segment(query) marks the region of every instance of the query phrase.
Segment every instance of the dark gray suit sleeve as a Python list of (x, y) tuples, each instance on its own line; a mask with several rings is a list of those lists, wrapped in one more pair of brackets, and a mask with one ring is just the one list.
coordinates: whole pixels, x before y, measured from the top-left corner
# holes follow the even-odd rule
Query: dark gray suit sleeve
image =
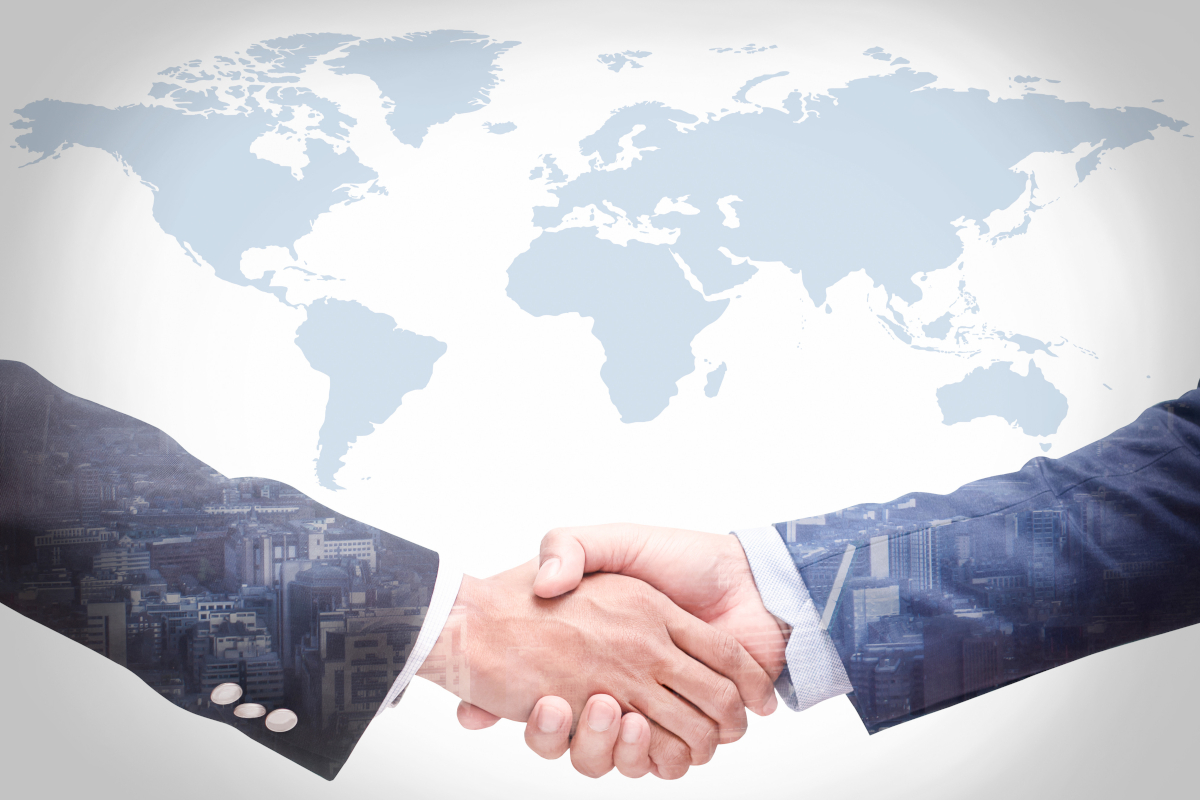
[(252, 478), (226, 479), (184, 451), (163, 432), (122, 414), (67, 394), (21, 363), (0, 360), (0, 603), (128, 668), (164, 699), (190, 712), (235, 727), (253, 739), (329, 780), (338, 773), (408, 660), (427, 613), (439, 565), (437, 553), (340, 515), (278, 481)]
[(849, 696), (871, 733), (1093, 653), (1200, 622), (1200, 390), (1148, 409), (1133, 424), (1060, 459), (1035, 458), (1017, 472), (971, 483), (948, 495), (910, 494), (889, 503), (859, 505), (820, 517), (776, 524), (833, 640), (855, 691)]

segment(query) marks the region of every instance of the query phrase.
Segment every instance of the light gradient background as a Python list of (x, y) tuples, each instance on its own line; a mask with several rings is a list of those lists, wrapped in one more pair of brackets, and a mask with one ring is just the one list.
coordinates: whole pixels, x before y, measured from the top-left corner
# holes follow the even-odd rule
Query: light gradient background
[[(152, 222), (148, 193), (101, 152), (76, 152), (18, 173), (29, 154), (5, 147), (0, 158), (0, 358), (22, 359), (67, 390), (155, 423), (226, 475), (261, 475), (287, 481), (339, 510), (454, 556), (471, 574), (488, 575), (534, 554), (540, 533), (556, 524), (630, 519), (722, 531), (917, 491), (943, 491), (1039, 455), (1032, 440), (985, 421), (951, 429), (932, 444), (886, 428), (921, 407), (910, 398), (874, 396), (862, 405), (895, 404), (875, 420), (874, 449), (840, 448), (837, 427), (799, 437), (725, 428), (706, 444), (715, 476), (706, 484), (642, 459), (623, 477), (610, 475), (619, 448), (689, 448), (688, 429), (664, 416), (659, 427), (607, 446), (563, 417), (554, 430), (577, 437), (558, 450), (500, 438), (474, 451), (469, 428), (405, 429), (405, 411), (420, 415), (420, 392), (346, 460), (353, 490), (337, 495), (316, 489), (310, 466), (324, 400), (324, 388), (290, 340), (299, 318), (265, 295), (226, 286), (199, 269)], [(835, 699), (801, 715), (779, 712), (679, 782), (589, 780), (527, 752), (516, 724), (468, 734), (454, 722), (454, 697), (418, 680), (399, 707), (374, 723), (337, 781), (328, 784), (230, 730), (181, 713), (150, 692), (134, 676), (2, 607), (0, 765), (5, 796), (178, 797), (526, 797), (561, 792), (574, 796), (1007, 798), (1176, 796), (1194, 792), (1199, 629), (1193, 628), (1092, 657), (870, 738), (846, 699)], [(547, 62), (644, 47), (660, 54), (765, 41), (800, 54), (810, 71), (793, 77), (816, 89), (837, 86), (874, 68), (857, 54), (876, 44), (941, 77), (939, 85), (1004, 90), (1017, 73), (1057, 78), (1056, 95), (1105, 107), (1142, 105), (1199, 125), (1194, 4), (1178, 3), (533, 3), (217, 3), (7, 4), (0, 96), (9, 111), (43, 97), (113, 106), (140, 101), (158, 71), (190, 59), (241, 50), (254, 41), (298, 32), (337, 31), (368, 37), (452, 27), (523, 42), (503, 64), (506, 87), (557, 88)], [(1081, 330), (1109, 329), (1097, 374), (1048, 376), (1073, 400), (1053, 455), (1060, 455), (1123, 424), (1147, 405), (1192, 389), (1200, 375), (1200, 282), (1194, 234), (1200, 161), (1197, 140), (1165, 136), (1107, 156), (1100, 170), (1037, 221), (1000, 266), (1071, 264), (1008, 318), (1033, 324), (1050, 312)], [(396, 284), (387, 311), (406, 327), (441, 337), (437, 309), (423, 310), (420, 291), (445, 292), (431, 277), (431, 285)], [(424, 471), (444, 486), (435, 503), (398, 509), (394, 488)], [(565, 381), (593, 381), (602, 355), (594, 345), (584, 365), (572, 350), (536, 352), (566, 370)], [(575, 114), (574, 139), (597, 128), (608, 105), (546, 107), (546, 119)], [(790, 396), (767, 383), (739, 390), (777, 412)], [(440, 377), (461, 394), (480, 387), (468, 362)], [(767, 313), (785, 290), (768, 280), (745, 307)], [(441, 447), (448, 460), (385, 468), (382, 462)], [(552, 482), (570, 451), (587, 465), (568, 464), (575, 487)], [(1111, 397), (1091, 398), (1098, 377), (1121, 376)], [(721, 402), (737, 402), (732, 365)], [(730, 83), (768, 71), (741, 64)], [(485, 290), (503, 293), (503, 262)], [(569, 136), (541, 151), (559, 153), (572, 143)], [(1020, 274), (993, 272), (992, 282), (1013, 282)], [(768, 352), (756, 372), (770, 378)], [(588, 414), (606, 410), (603, 393)], [(638, 492), (653, 475), (656, 492)]]

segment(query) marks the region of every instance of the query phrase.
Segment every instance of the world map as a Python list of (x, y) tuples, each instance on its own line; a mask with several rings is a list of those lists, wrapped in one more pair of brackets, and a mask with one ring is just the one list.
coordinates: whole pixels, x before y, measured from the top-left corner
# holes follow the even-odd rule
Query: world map
[[(726, 105), (697, 114), (652, 100), (614, 109), (598, 129), (579, 131), (578, 150), (589, 168), (569, 175), (559, 164), (564, 154), (548, 153), (529, 167), (529, 180), (543, 184), (556, 204), (529, 208), (535, 237), (507, 267), (507, 296), (533, 318), (577, 314), (588, 319), (606, 357), (599, 375), (623, 424), (654, 423), (678, 393), (680, 380), (699, 368), (692, 343), (730, 309), (765, 264), (781, 263), (799, 280), (815, 308), (834, 315), (829, 288), (859, 271), (887, 293), (887, 307), (874, 317), (896, 342), (918, 351), (971, 355), (996, 342), (1015, 346), (1020, 359), (998, 358), (935, 390), (945, 425), (997, 415), (1033, 437), (1053, 434), (1068, 414), (1069, 401), (1036, 364), (1073, 343), (1040, 339), (977, 321), (978, 306), (964, 279), (943, 316), (924, 324), (905, 316), (932, 271), (963, 264), (965, 230), (994, 242), (1023, 235), (1045, 204), (1030, 156), (1053, 153), (1072, 162), (1077, 186), (1096, 171), (1107, 152), (1151, 140), (1159, 128), (1181, 133), (1187, 124), (1148, 108), (1103, 108), (1055, 97), (1052, 79), (1017, 74), (1020, 96), (996, 99), (981, 89), (936, 86), (937, 77), (876, 46), (861, 54), (885, 71), (819, 93), (792, 91), (778, 108), (753, 103), (755, 87), (791, 80), (789, 70), (758, 74), (751, 59), (772, 45), (713, 48), (744, 81)], [(316, 477), (331, 490), (351, 446), (401, 410), (403, 399), (437, 381), (436, 363), (454, 346), (371, 308), (371, 297), (296, 299), (274, 269), (253, 270), (251, 253), (276, 246), (292, 253), (323, 214), (408, 187), (387, 184), (356, 153), (349, 134), (358, 123), (339, 101), (306, 85), (317, 67), (373, 81), (391, 135), (402, 145), (419, 151), (434, 127), (487, 108), (515, 43), (468, 31), (439, 30), (371, 40), (335, 33), (300, 34), (256, 43), (238, 52), (165, 69), (150, 84), (144, 103), (110, 108), (44, 98), (18, 109), (16, 144), (34, 156), (28, 167), (77, 146), (104, 150), (153, 192), (153, 219), (196, 262), (222, 281), (260, 291), (289, 306), (307, 306), (294, 341), (313, 369), (329, 377), (329, 397), (317, 442)], [(632, 49), (596, 55), (595, 68), (622, 75), (655, 67), (654, 52)], [(734, 363), (708, 364), (704, 395), (716, 398)], [(518, 128), (513, 121), (480, 122), (479, 137), (505, 136)], [(994, 228), (985, 221), (1023, 201), (1014, 223)], [(318, 286), (339, 276), (305, 271), (304, 281)]]

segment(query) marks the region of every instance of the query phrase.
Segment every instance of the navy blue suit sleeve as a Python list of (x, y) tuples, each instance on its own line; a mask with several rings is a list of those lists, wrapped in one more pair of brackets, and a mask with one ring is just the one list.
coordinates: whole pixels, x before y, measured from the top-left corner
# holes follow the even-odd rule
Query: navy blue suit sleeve
[(1200, 391), (1191, 391), (1178, 400), (1151, 407), (1132, 424), (1095, 443), (1059, 459), (1035, 458), (1017, 472), (968, 484), (949, 495), (909, 494), (890, 503), (860, 505), (822, 516), (776, 525), (825, 621), (854, 689), (851, 700), (871, 733), (1096, 652), (1200, 622)]
[(336, 776), (402, 670), (425, 619), (438, 569), (437, 553), (337, 514), (281, 482), (254, 478), (226, 479), (190, 455), (162, 432), (135, 419), (63, 392), (23, 364), (0, 360), (0, 603), (128, 668), (164, 699), (194, 714), (237, 728), (253, 739), (329, 780)]

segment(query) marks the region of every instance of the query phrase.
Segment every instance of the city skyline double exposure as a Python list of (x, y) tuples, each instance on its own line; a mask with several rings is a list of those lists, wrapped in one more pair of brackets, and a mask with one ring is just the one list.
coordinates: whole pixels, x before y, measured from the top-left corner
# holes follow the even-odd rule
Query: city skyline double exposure
[(323, 777), (334, 778), (402, 670), (426, 615), (438, 566), (438, 554), (332, 511), (284, 483), (258, 478), (225, 478), (186, 452), (165, 433), (125, 415), (65, 393), (22, 364), (0, 360), (0, 602), (125, 667), (170, 702), (193, 713), (229, 724)]
[(886, 504), (862, 504), (820, 516), (775, 525), (800, 573), (855, 688), (850, 697), (865, 725), (873, 733), (1099, 651), (1193, 624), (1200, 618), (1200, 569), (1192, 531), (1178, 522), (1187, 519), (1195, 488), (1165, 470), (1149, 469), (1181, 447), (1175, 407), (1164, 403), (1102, 441), (1059, 460), (1034, 459), (1017, 472), (973, 482), (948, 495), (913, 493)]
[[(225, 478), (150, 425), (63, 392), (23, 364), (0, 360), (0, 603), (127, 668), (166, 700), (197, 715), (223, 722), (325, 778), (335, 777), (405, 667), (427, 614), (438, 569), (438, 554), (336, 513), (284, 483), (262, 478)], [(1130, 426), (1060, 460), (1036, 459), (1015, 473), (976, 481), (948, 495), (916, 494), (775, 525), (854, 686), (849, 696), (870, 733), (879, 731), (1099, 651), (1194, 624), (1200, 617), (1200, 563), (1190, 520), (1200, 488), (1176, 462), (1200, 449), (1194, 398), (1150, 408)], [(434, 680), (449, 685), (448, 666)]]

